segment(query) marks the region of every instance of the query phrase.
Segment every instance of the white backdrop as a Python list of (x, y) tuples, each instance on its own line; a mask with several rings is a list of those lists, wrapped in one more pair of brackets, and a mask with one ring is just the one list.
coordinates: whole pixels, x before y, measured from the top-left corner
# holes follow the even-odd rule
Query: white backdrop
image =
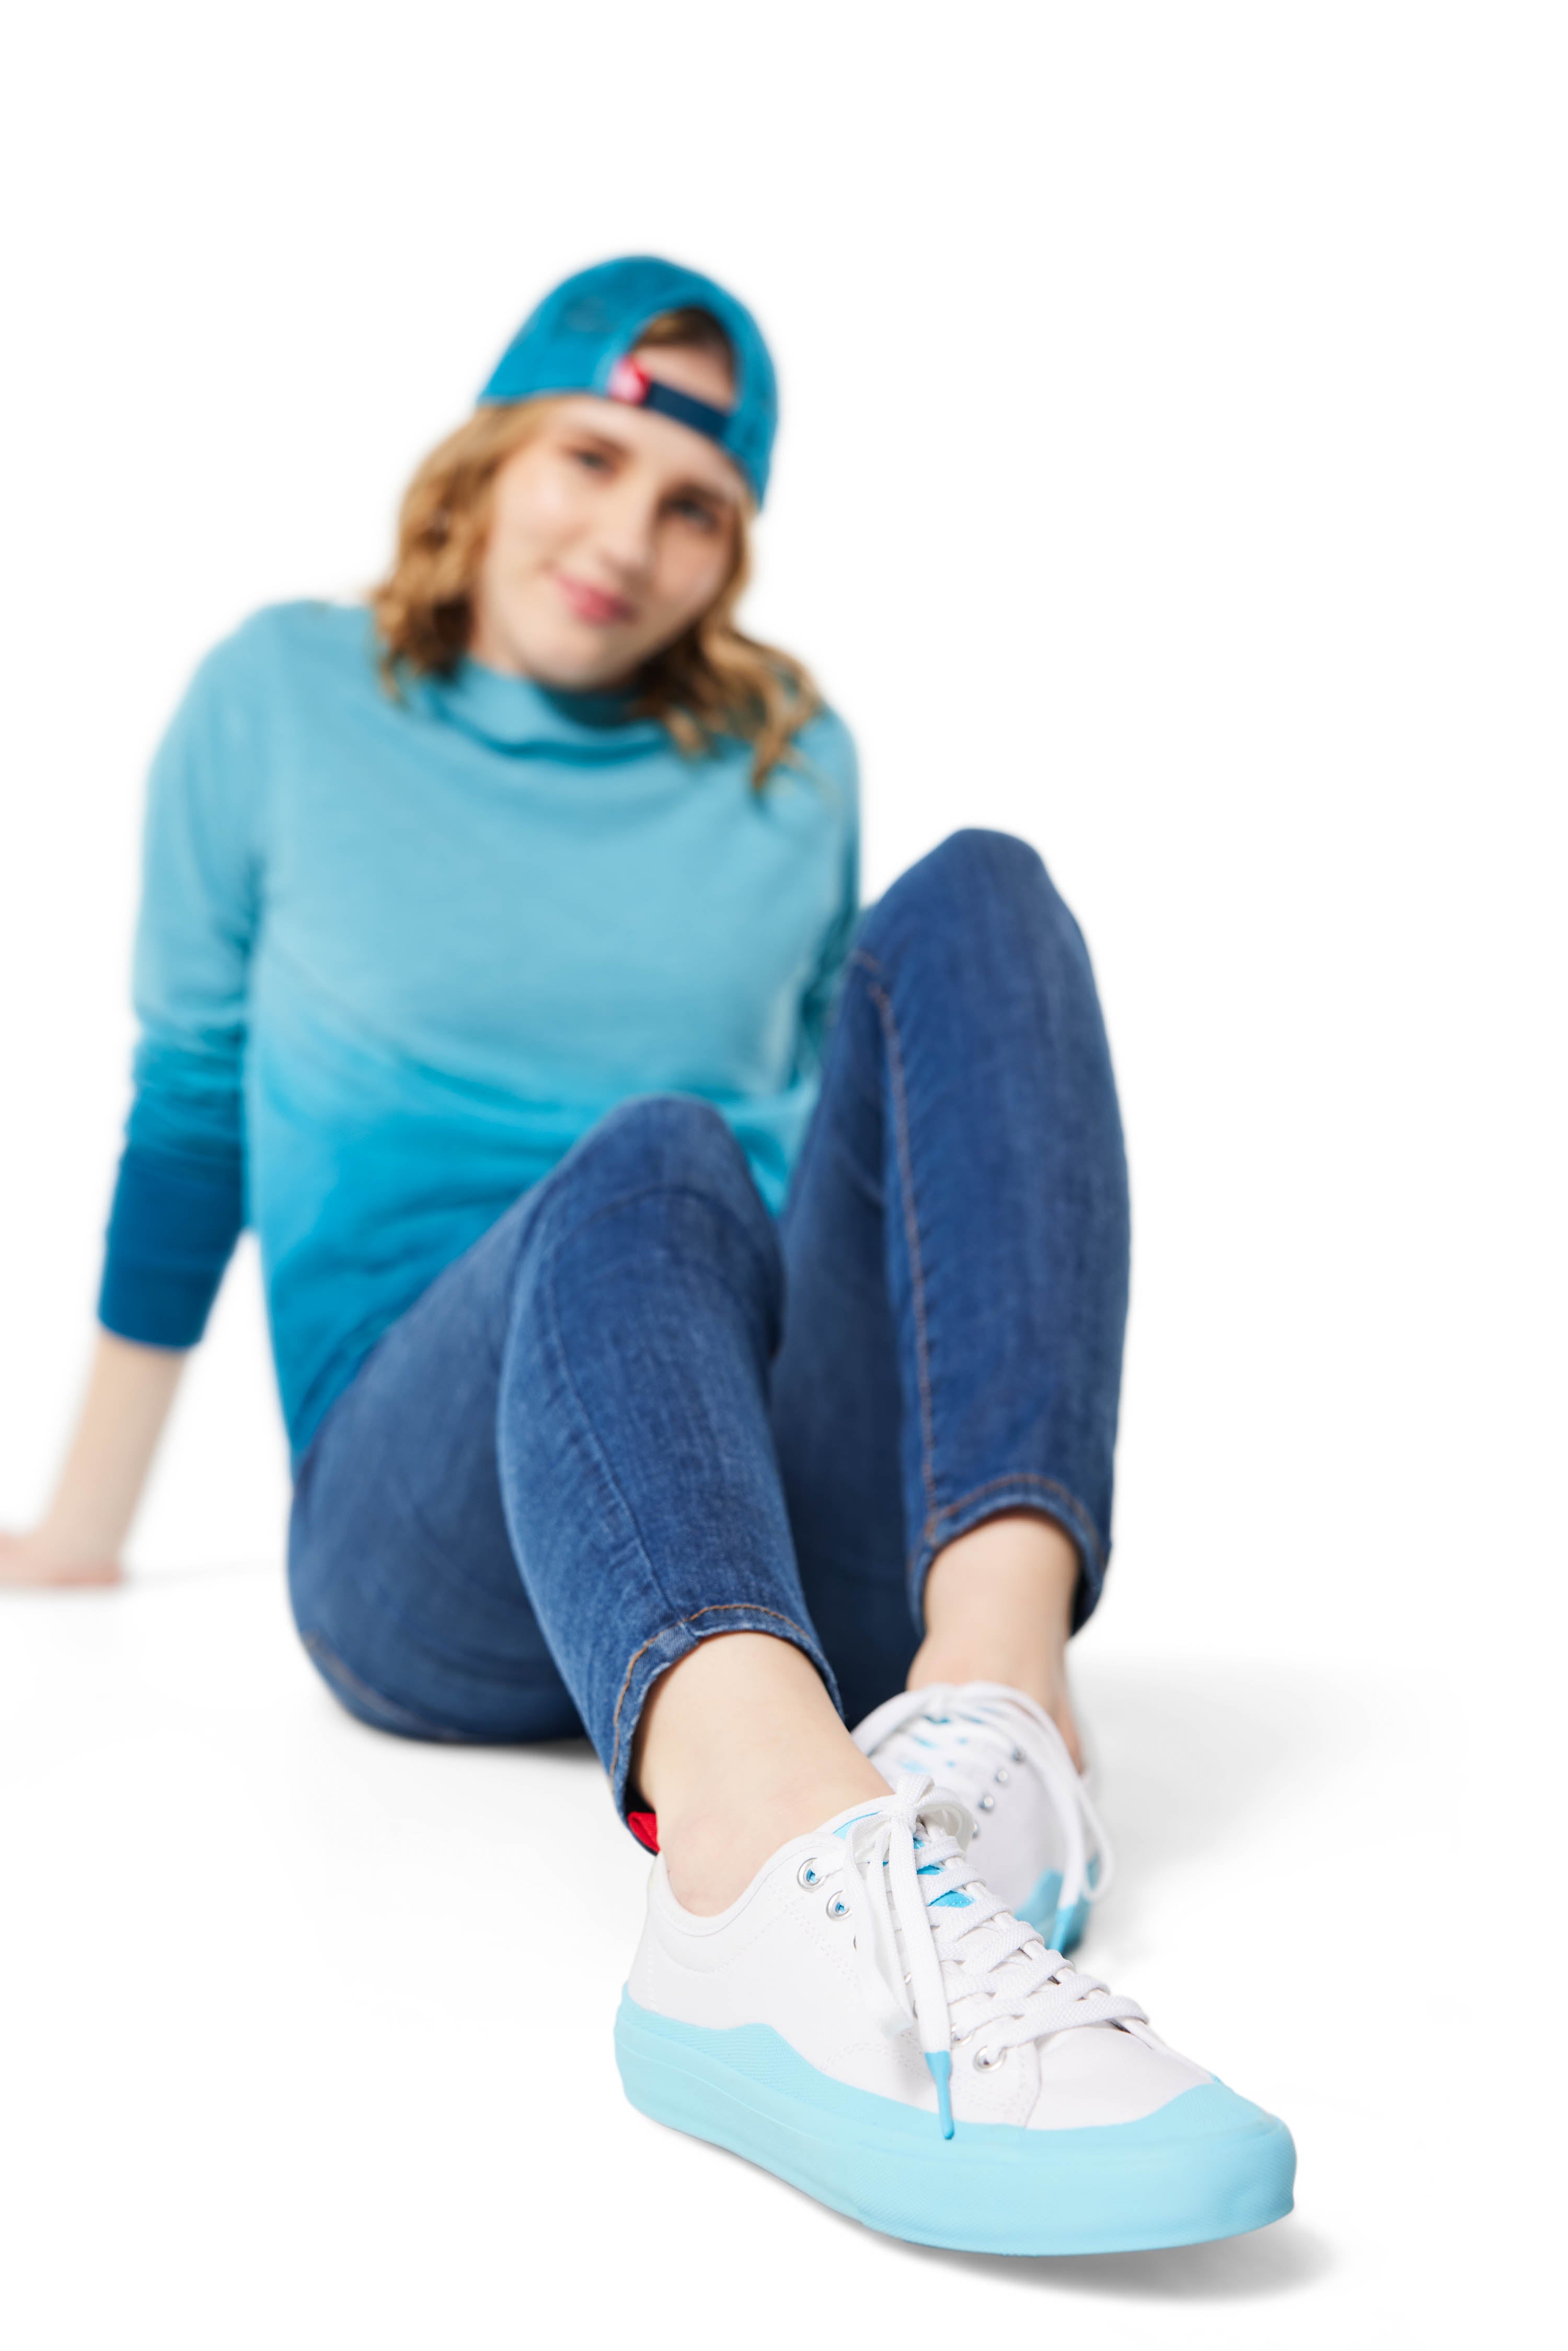
[(340, 1723), (289, 1643), (278, 1578), (287, 1482), (252, 1251), (242, 1249), (178, 1409), (118, 1596), (10, 1602), (0, 1613), (0, 1750), (6, 1782), (0, 2032), (22, 2051), (7, 2214), (29, 2216), (0, 2285), (31, 2346), (537, 2339), (543, 2324), (605, 2343), (730, 2326), (758, 2342), (957, 2323), (1089, 2325), (1104, 2344), (1437, 2340), (1446, 2324), (1535, 2341), (1547, 2095), (1543, 1788), (1561, 1677), (1562, 1056), (1548, 1019), (1561, 979), (1564, 23), (1550, 5), (836, 6), (277, 0), (266, 12), (92, 2), (7, 34), (6, 747), (0, 856), (0, 1525), (42, 1507), (84, 1366), (131, 1049), (127, 978), (144, 761), (198, 654), (258, 602), (364, 587), (412, 462), (458, 418), (527, 306), (564, 271), (621, 249), (665, 251), (728, 280), (756, 306), (780, 359), (785, 419), (751, 619), (812, 663), (862, 744), (872, 892), (958, 822), (1006, 826), (1039, 845), (1090, 936), (1123, 1086), (1134, 1184), (1134, 1284), (1113, 1580), (1081, 1669), (1125, 1868), (1089, 1956), (1144, 1996), (1169, 2033), (1293, 2121), (1303, 2153), (1299, 2217), (1238, 2246), (1121, 2262), (996, 2265), (893, 2249), (621, 2107), (606, 2038), (641, 1872), (581, 1758), (434, 1757)]

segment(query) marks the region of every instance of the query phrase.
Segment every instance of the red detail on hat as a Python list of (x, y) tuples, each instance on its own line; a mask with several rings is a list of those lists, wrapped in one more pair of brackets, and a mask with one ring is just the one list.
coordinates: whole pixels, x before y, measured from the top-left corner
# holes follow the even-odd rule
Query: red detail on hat
[(652, 379), (631, 357), (622, 357), (616, 363), (611, 374), (607, 387), (607, 396), (628, 404), (640, 405), (646, 402)]
[(656, 1855), (659, 1851), (656, 1817), (653, 1813), (632, 1812), (627, 1814), (628, 1824), (635, 1838), (647, 1850)]

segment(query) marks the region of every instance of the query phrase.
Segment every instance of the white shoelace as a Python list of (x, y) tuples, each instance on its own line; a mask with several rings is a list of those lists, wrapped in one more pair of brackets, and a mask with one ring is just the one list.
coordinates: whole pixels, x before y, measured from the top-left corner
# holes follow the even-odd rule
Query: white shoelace
[[(981, 1809), (982, 1794), (1000, 1769), (1026, 1762), (1042, 1784), (1061, 1828), (1064, 1858), (1059, 1907), (1065, 1911), (1081, 1899), (1096, 1902), (1110, 1885), (1114, 1861), (1108, 1839), (1059, 1729), (1044, 1710), (1024, 1694), (999, 1685), (977, 1683), (962, 1686), (935, 1685), (898, 1694), (875, 1709), (853, 1732), (857, 1744), (883, 1768), (930, 1776), (941, 1786), (950, 1786), (973, 1809)], [(1092, 1882), (1089, 1875), (1092, 1856), (1098, 1862)]]
[(978, 2040), (974, 2063), (988, 2068), (1009, 2049), (1067, 2029), (1147, 2020), (1142, 2008), (1048, 1949), (1037, 1930), (1016, 1918), (971, 1871), (964, 1849), (974, 1821), (963, 1803), (936, 1795), (929, 1776), (907, 1782), (880, 1808), (855, 1820), (828, 1845), (842, 1848), (842, 1862), (823, 1847), (824, 1876), (842, 1868), (855, 1926), (855, 1968), (867, 2004), (882, 2030), (892, 2037), (915, 2024), (937, 2091), (939, 2123), (946, 2137), (953, 2137), (950, 2089), (953, 2046)]

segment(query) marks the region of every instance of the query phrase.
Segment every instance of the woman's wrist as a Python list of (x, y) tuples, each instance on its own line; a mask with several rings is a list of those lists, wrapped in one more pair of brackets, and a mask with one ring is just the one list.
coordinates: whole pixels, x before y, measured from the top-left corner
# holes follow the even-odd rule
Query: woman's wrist
[(123, 1510), (117, 1508), (93, 1510), (89, 1497), (57, 1498), (32, 1532), (29, 1539), (39, 1557), (66, 1569), (116, 1561), (128, 1529)]
[(102, 1585), (120, 1582), (123, 1573), (116, 1553), (118, 1546), (100, 1548), (62, 1541), (47, 1523), (20, 1534), (0, 1531), (0, 1583), (49, 1587)]
[(100, 1329), (70, 1444), (51, 1499), (41, 1520), (27, 1532), (0, 1537), (0, 1571), (7, 1582), (65, 1585), (110, 1583), (121, 1580), (120, 1555), (188, 1353), (142, 1345)]

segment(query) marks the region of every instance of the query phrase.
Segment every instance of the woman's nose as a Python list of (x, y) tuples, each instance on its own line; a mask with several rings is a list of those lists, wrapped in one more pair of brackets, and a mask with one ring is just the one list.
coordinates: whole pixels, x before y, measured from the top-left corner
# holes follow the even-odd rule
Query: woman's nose
[(643, 577), (653, 567), (657, 505), (635, 486), (626, 485), (602, 502), (595, 517), (595, 537), (601, 557), (619, 573), (629, 578)]

